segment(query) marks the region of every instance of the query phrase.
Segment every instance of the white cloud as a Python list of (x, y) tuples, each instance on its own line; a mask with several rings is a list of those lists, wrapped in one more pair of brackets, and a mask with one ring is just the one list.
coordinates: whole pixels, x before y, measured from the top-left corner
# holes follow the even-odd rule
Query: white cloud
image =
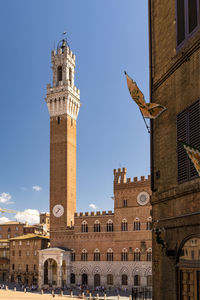
[(94, 204), (92, 203), (88, 205), (90, 206), (89, 207), (95, 210), (99, 208)]
[(34, 224), (39, 223), (39, 212), (37, 210), (33, 209), (26, 209), (22, 212), (18, 212), (15, 216), (14, 218), (19, 222), (26, 223), (24, 222), (28, 222), (30, 224)]
[(12, 204), (14, 202), (11, 201), (11, 197), (12, 198), (10, 194), (8, 193), (2, 192), (4, 193), (0, 194), (0, 203), (8, 204)]
[(10, 221), (11, 220), (6, 217), (0, 217), (0, 224), (3, 223)]
[(40, 191), (42, 188), (40, 186), (36, 185), (31, 187), (33, 188), (32, 189), (36, 191)]

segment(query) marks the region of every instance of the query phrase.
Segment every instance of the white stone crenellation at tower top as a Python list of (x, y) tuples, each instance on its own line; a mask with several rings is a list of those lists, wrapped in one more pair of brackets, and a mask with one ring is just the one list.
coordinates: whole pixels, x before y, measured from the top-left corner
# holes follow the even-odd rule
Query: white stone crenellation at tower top
[(50, 116), (59, 116), (65, 114), (69, 115), (72, 118), (76, 120), (77, 119), (80, 107), (80, 91), (74, 84), (75, 60), (75, 56), (72, 52), (67, 45), (62, 48), (58, 48), (57, 51), (53, 50), (51, 58), (52, 63), (53, 79), (53, 87), (51, 84), (47, 84), (47, 95), (45, 100), (47, 104)]

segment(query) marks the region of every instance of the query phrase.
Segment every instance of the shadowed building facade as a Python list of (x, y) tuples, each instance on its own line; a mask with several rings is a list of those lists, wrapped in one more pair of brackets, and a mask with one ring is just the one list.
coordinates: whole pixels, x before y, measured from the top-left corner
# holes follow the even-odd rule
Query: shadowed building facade
[(151, 123), (151, 178), (152, 196), (151, 200), (153, 215), (153, 299), (158, 300), (178, 300), (195, 300), (200, 299), (200, 248), (199, 244), (200, 232), (200, 180), (197, 172), (187, 156), (179, 139), (198, 148), (200, 147), (200, 18), (200, 0), (172, 0), (166, 1), (156, 0), (149, 2), (150, 61), (151, 101), (164, 105), (168, 109)]

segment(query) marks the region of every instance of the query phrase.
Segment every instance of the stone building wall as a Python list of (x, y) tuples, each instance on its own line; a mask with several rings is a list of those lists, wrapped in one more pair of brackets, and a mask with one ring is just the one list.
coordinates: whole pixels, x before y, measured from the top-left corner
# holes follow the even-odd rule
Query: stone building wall
[[(151, 89), (152, 97), (152, 102), (158, 103), (165, 106), (168, 109), (152, 122), (151, 130), (152, 146), (151, 152), (152, 158), (152, 174), (153, 180), (152, 188), (153, 192), (151, 202), (152, 204), (154, 228), (161, 231), (160, 236), (153, 233), (153, 280), (154, 300), (169, 299), (171, 300), (180, 299), (180, 289), (182, 283), (179, 277), (181, 270), (179, 266), (179, 257), (183, 241), (188, 239), (193, 236), (198, 236), (200, 232), (199, 197), (200, 199), (200, 180), (198, 178), (180, 183), (178, 181), (177, 152), (178, 147), (177, 136), (177, 115), (200, 98), (200, 38), (199, 25), (193, 33), (188, 36), (182, 44), (177, 47), (177, 24), (176, 5), (177, 1), (173, 0), (164, 2), (160, 0), (151, 1), (151, 13), (152, 69), (152, 85)], [(162, 250), (161, 240), (165, 243), (165, 250)], [(198, 128), (196, 132), (198, 138), (200, 132)], [(192, 300), (197, 296), (191, 294)], [(197, 288), (193, 285), (193, 289)]]
[(10, 266), (9, 279), (11, 282), (29, 284), (29, 285), (33, 284), (37, 284), (38, 278), (38, 267), (39, 263), (38, 250), (44, 249), (48, 247), (49, 243), (49, 238), (45, 236), (42, 236), (34, 234), (26, 234), (26, 235), (10, 239)]
[(0, 281), (8, 281), (9, 275), (9, 240), (7, 239), (0, 239)]
[(0, 224), (0, 239), (7, 239), (22, 235), (23, 235), (24, 231), (24, 228), (25, 224), (20, 222), (12, 221), (8, 221), (10, 222), (7, 222)]

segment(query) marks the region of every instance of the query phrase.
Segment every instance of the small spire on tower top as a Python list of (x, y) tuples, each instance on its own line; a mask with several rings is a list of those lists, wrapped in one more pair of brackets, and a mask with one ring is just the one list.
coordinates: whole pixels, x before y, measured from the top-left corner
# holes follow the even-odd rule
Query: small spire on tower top
[(68, 42), (67, 41), (67, 37), (66, 36), (67, 32), (65, 30), (62, 34), (63, 37), (62, 40), (59, 41), (57, 47), (57, 51), (60, 47), (62, 50), (63, 53), (65, 48), (67, 45), (70, 49)]

